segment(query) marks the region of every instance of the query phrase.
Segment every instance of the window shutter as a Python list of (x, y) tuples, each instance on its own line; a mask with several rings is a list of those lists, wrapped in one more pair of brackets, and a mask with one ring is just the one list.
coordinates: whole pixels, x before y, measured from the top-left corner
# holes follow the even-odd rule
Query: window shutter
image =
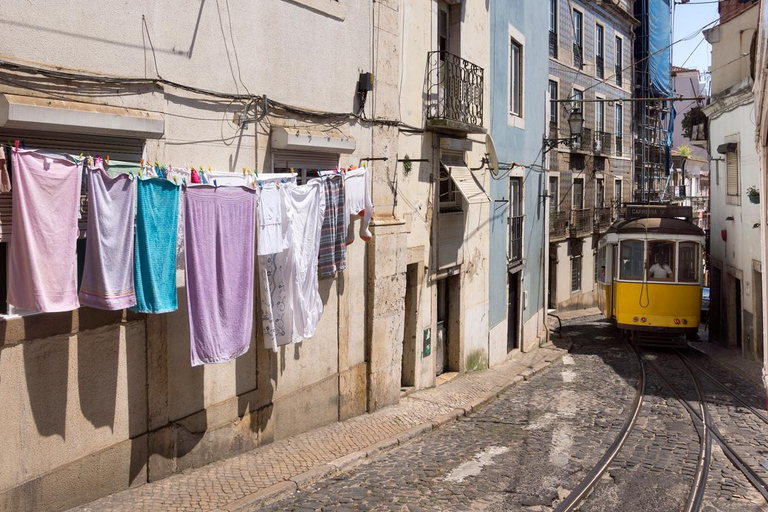
[(280, 170), (293, 168), (298, 169), (316, 170), (318, 168), (325, 170), (330, 170), (335, 168), (339, 163), (339, 153), (333, 153), (307, 152), (302, 151), (280, 150), (273, 150), (272, 155), (272, 168), (274, 173)]
[[(113, 160), (139, 162), (142, 158), (144, 140), (140, 139), (134, 139), (77, 134), (57, 133), (0, 129), (0, 141), (23, 140), (26, 148), (46, 150), (52, 152), (79, 156), (79, 154), (104, 157), (108, 156)], [(12, 191), (8, 193), (0, 193), (0, 242), (10, 242), (12, 221)], [(79, 223), (80, 237), (85, 237), (87, 222), (87, 196), (83, 193), (80, 200), (80, 216)]]
[(739, 195), (739, 185), (738, 180), (739, 176), (738, 169), (738, 152), (728, 152), (726, 155), (726, 171), (727, 193), (729, 195)]

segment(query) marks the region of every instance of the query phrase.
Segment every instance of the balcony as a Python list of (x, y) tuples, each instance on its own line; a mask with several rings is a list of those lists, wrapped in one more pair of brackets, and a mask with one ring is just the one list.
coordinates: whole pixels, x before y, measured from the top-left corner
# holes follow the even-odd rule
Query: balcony
[(523, 226), (524, 216), (516, 216), (510, 218), (510, 249), (509, 260), (510, 266), (522, 262), (523, 257)]
[(569, 217), (571, 212), (565, 211), (556, 211), (550, 210), (550, 241), (561, 241), (566, 239), (568, 235)]
[(612, 211), (612, 207), (602, 207), (598, 208), (595, 208), (594, 221), (594, 229), (596, 233), (604, 233), (611, 225), (613, 221)]
[(623, 154), (623, 137), (618, 135), (615, 138), (616, 151), (615, 152), (616, 156), (622, 156)]
[(573, 60), (574, 66), (579, 69), (583, 69), (583, 48), (577, 44), (573, 42)]
[(554, 58), (558, 58), (558, 41), (557, 32), (549, 30), (549, 55)]
[(593, 146), (593, 150), (595, 154), (602, 155), (607, 155), (611, 154), (612, 138), (613, 138), (611, 133), (600, 131), (596, 131), (594, 135)]
[(599, 55), (597, 56), (596, 57), (596, 73), (598, 78), (603, 79), (604, 77), (604, 57)]
[(468, 133), (484, 133), (483, 118), (484, 70), (479, 66), (448, 52), (434, 51), (428, 53), (428, 70), (426, 80), (427, 93), (426, 108), (427, 126), (433, 128), (446, 129)]
[(616, 67), (615, 65), (615, 70), (614, 74), (615, 76), (616, 84), (619, 88), (623, 86), (623, 71), (621, 67), (622, 66), (617, 65)]
[(588, 209), (572, 210), (571, 212), (570, 235), (572, 237), (578, 237), (590, 235), (592, 234), (593, 226), (593, 213), (591, 209), (587, 208)]
[(583, 130), (582, 136), (575, 139), (571, 146), (571, 149), (581, 152), (588, 152), (591, 148), (591, 143), (593, 139), (592, 130), (589, 128), (584, 127)]

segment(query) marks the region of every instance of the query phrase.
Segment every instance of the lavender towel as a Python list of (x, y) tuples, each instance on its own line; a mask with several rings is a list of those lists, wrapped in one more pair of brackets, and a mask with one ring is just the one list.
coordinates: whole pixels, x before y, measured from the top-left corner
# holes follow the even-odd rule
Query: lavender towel
[(241, 187), (217, 187), (200, 186), (187, 188), (184, 203), (185, 232), (184, 245), (186, 282), (191, 344), (191, 365), (196, 365), (229, 361), (247, 352), (251, 342), (254, 308), (254, 273), (256, 196), (254, 190)]
[(40, 152), (13, 149), (13, 192), (12, 241), (10, 251), (8, 272), (9, 280), (7, 301), (16, 307), (43, 312), (57, 312), (73, 310), (79, 307), (76, 283), (76, 242), (79, 234), (78, 221), (81, 177), (80, 166), (62, 156), (51, 155)]
[(133, 269), (134, 261), (134, 223), (135, 181), (130, 174), (121, 174), (114, 178), (110, 178), (99, 162), (95, 167), (88, 172), (88, 208), (87, 241), (83, 275), (79, 295), (81, 305), (108, 310), (117, 310), (131, 307), (136, 304)]

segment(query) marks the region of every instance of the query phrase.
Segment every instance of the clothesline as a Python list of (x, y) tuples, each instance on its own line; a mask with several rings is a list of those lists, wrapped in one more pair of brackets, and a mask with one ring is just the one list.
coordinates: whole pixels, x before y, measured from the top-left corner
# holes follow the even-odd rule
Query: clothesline
[[(359, 237), (370, 241), (369, 224), (373, 214), (366, 168), (335, 169), (298, 186), (295, 173), (250, 174), (201, 172), (195, 181), (196, 169), (156, 165), (146, 166), (156, 175), (138, 179), (129, 171), (145, 167), (143, 160), (139, 165), (105, 158), (64, 155), (24, 149), (15, 144), (11, 153), (13, 243), (9, 250), (8, 303), (19, 308), (42, 312), (70, 311), (83, 305), (108, 310), (130, 309), (151, 315), (178, 310), (176, 279), (178, 236), (182, 237), (192, 365), (227, 362), (245, 353), (250, 346), (254, 308), (254, 274), (259, 270), (261, 317), (265, 348), (274, 350), (287, 343), (298, 343), (313, 336), (323, 308), (318, 285), (319, 277), (335, 275), (346, 268), (346, 246), (355, 240), (351, 217), (361, 217)], [(83, 178), (87, 183), (88, 214), (83, 277), (77, 282), (76, 245)], [(236, 182), (250, 177), (252, 181), (247, 187)], [(274, 187), (261, 187), (261, 183), (276, 183)], [(109, 174), (110, 166), (120, 171)]]

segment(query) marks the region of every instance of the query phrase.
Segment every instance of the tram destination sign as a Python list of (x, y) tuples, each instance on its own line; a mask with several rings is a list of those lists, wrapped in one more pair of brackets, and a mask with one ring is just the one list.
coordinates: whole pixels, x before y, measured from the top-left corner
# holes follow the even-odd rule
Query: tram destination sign
[(686, 206), (666, 204), (626, 204), (626, 220), (645, 218), (673, 218), (684, 219), (690, 223), (693, 216), (691, 206)]

